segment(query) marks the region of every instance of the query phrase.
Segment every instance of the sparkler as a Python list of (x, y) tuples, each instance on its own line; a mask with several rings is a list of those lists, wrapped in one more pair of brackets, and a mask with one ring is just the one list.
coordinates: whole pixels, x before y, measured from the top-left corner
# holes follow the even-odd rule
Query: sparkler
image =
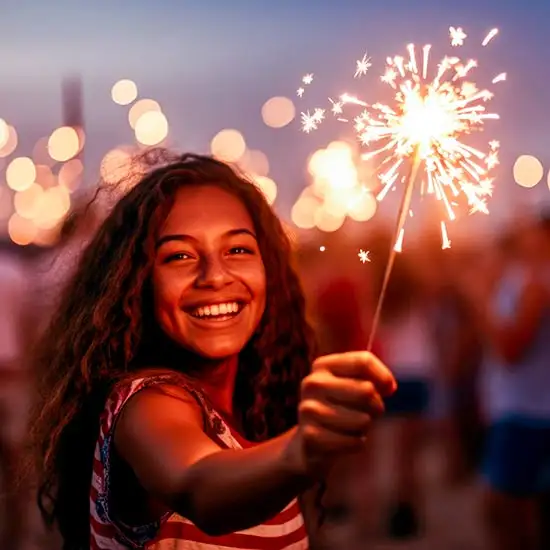
[[(409, 213), (414, 189), (418, 187), (421, 196), (432, 195), (443, 204), (447, 219), (453, 221), (456, 217), (455, 208), (465, 201), (471, 213), (480, 212), (488, 214), (487, 199), (492, 194), (493, 180), (489, 173), (498, 163), (498, 141), (490, 140), (485, 152), (465, 142), (465, 138), (473, 132), (482, 130), (486, 121), (499, 118), (498, 114), (486, 111), (486, 103), (495, 95), (487, 89), (480, 89), (469, 77), (478, 64), (473, 60), (464, 61), (456, 55), (444, 57), (433, 70), (430, 66), (431, 45), (425, 45), (419, 53), (414, 43), (407, 46), (407, 55), (387, 58), (385, 72), (380, 79), (394, 90), (394, 100), (388, 104), (378, 103), (370, 104), (360, 98), (344, 93), (336, 102), (331, 100), (332, 112), (340, 121), (351, 122), (364, 149), (362, 155), (363, 160), (379, 159), (378, 178), (382, 185), (376, 197), (380, 201), (397, 185), (404, 185), (395, 234), (372, 327), (369, 350), (378, 324), (383, 300), (396, 253), (401, 251), (404, 238), (406, 217)], [(302, 127), (305, 132), (315, 131), (325, 116), (325, 109), (317, 109), (312, 112), (302, 113)], [(468, 35), (460, 28), (450, 27), (451, 45), (455, 48), (462, 46)], [(364, 75), (370, 66), (370, 59), (366, 55), (358, 61), (355, 77)], [(442, 248), (449, 248), (450, 244), (445, 221), (441, 221)], [(487, 46), (498, 33), (498, 29), (492, 29), (485, 38), (481, 46)], [(344, 119), (343, 112), (351, 105), (360, 111), (352, 117)], [(493, 78), (492, 83), (504, 81), (507, 74), (501, 73)]]

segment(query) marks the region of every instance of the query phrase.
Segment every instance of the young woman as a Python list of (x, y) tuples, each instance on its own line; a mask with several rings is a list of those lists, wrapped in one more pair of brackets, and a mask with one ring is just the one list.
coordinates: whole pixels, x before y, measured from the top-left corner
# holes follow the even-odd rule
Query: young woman
[(45, 518), (59, 527), (66, 550), (143, 548), (189, 550), (223, 548), (256, 549), (301, 549), (309, 547), (301, 511), (314, 540), (314, 482), (324, 477), (336, 458), (361, 450), (371, 419), (383, 410), (382, 397), (394, 391), (395, 381), (387, 369), (374, 357), (364, 351), (313, 359), (312, 337), (304, 315), (304, 299), (290, 262), (290, 244), (280, 223), (257, 188), (226, 165), (209, 157), (165, 155), (115, 206), (86, 250), (43, 341), (39, 362), (45, 379), (43, 386), (44, 401), (36, 424), (40, 469), (39, 501)]

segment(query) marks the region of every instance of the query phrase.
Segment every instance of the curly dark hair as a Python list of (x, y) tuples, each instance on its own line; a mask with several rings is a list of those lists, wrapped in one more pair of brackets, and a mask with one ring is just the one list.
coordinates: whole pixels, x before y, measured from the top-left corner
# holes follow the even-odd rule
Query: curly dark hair
[(309, 371), (314, 352), (313, 335), (305, 315), (304, 297), (291, 261), (292, 249), (282, 224), (256, 186), (230, 166), (214, 158), (192, 154), (176, 155), (165, 150), (155, 150), (139, 158), (140, 180), (118, 200), (92, 240), (83, 252), (75, 274), (67, 286), (38, 348), (37, 363), (40, 380), (41, 403), (34, 424), (34, 452), (38, 465), (38, 502), (44, 519), (49, 525), (56, 524), (64, 540), (63, 550), (80, 550), (89, 547), (89, 495), (94, 449), (99, 429), (99, 417), (113, 385), (145, 367), (170, 367), (170, 357), (165, 353), (161, 356), (151, 351), (166, 348), (156, 341), (160, 331), (154, 324), (151, 308), (150, 276), (157, 232), (172, 207), (177, 189), (189, 185), (215, 185), (235, 195), (243, 202), (253, 221), (266, 272), (266, 309), (255, 334), (241, 352), (236, 387), (236, 402), (243, 417), (245, 434), (251, 441), (261, 441), (280, 434), (296, 424), (300, 382)]

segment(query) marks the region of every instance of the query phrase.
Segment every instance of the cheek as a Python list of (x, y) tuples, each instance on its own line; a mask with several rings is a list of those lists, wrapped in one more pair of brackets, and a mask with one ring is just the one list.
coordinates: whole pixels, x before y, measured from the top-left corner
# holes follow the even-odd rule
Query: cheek
[(170, 277), (165, 273), (158, 273), (153, 276), (152, 282), (154, 309), (157, 320), (161, 321), (172, 315), (173, 311), (178, 309), (180, 294), (180, 289), (176, 279)]

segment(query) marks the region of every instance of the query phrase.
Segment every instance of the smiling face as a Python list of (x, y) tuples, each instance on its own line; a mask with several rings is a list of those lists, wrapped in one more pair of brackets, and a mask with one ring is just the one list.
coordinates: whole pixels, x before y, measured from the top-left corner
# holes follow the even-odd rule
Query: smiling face
[(179, 189), (172, 209), (160, 230), (152, 278), (155, 317), (162, 330), (173, 340), (183, 347), (207, 359), (218, 360), (232, 357), (240, 352), (254, 333), (264, 313), (266, 296), (265, 272), (252, 221), (246, 208), (237, 197), (216, 186), (192, 186)]

